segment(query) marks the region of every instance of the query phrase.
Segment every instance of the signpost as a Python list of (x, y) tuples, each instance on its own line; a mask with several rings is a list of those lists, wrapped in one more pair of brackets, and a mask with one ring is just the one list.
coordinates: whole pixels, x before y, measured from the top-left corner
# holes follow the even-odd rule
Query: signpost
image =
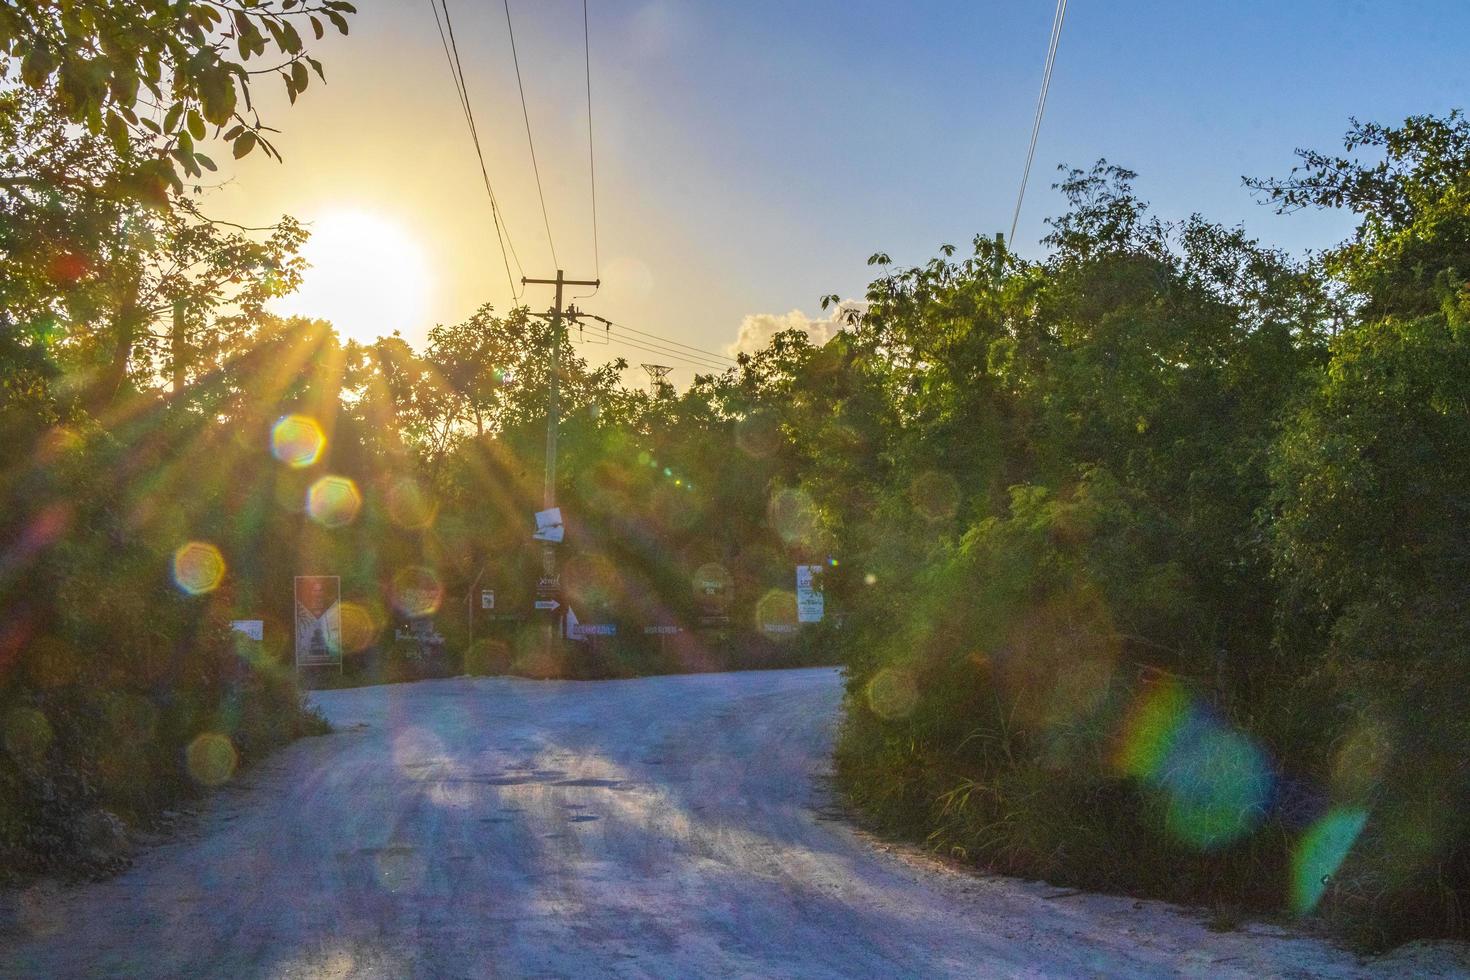
[(294, 580), (295, 619), (295, 662), (298, 669), (304, 666), (338, 666), (340, 672), (342, 668), (342, 642), (340, 592), (340, 576), (296, 576)]
[(494, 590), (487, 589), (481, 591), (480, 606), (481, 610), (495, 610), (495, 594)]

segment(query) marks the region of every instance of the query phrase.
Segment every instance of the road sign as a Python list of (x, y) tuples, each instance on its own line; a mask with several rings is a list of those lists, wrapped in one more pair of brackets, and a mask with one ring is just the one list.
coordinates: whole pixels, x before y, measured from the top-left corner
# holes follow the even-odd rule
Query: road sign
[(560, 604), (557, 600), (551, 599), (545, 599), (534, 601), (534, 608), (538, 610), (551, 611), (559, 608)]
[(562, 514), (560, 508), (552, 508), (535, 513), (537, 529), (533, 536), (534, 540), (556, 543), (562, 542), (564, 538), (564, 528)]
[(239, 632), (254, 640), (259, 641), (263, 640), (263, 631), (264, 621), (258, 620), (232, 620), (230, 624), (232, 630)]
[(495, 594), (493, 590), (486, 589), (481, 591), (481, 604), (480, 608), (486, 610), (495, 610)]

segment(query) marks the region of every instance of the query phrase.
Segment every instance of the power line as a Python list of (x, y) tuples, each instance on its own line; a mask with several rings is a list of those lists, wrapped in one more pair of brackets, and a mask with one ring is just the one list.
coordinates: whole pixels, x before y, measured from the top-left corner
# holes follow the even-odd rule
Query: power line
[(706, 354), (696, 349), (684, 348), (680, 346), (672, 346), (673, 342), (661, 342), (628, 333), (623, 329), (614, 324), (611, 336), (622, 341), (649, 345), (674, 355), (683, 355), (716, 366), (722, 369), (737, 367), (739, 363), (731, 359), (725, 359), (720, 355)]
[(735, 365), (727, 365), (710, 361), (669, 348), (637, 340), (628, 336), (614, 332), (610, 336), (611, 341), (649, 353), (672, 359), (685, 361), (685, 363), (717, 372), (721, 372), (732, 369)]
[[(450, 70), (472, 140), (491, 207), (492, 217), (513, 303), (519, 298), (510, 269), (510, 261), (513, 256), (518, 271), (520, 264), (509, 231), (502, 218), (489, 176), (477, 130), (454, 34), (451, 18), (446, 0), (429, 0)], [(441, 6), (443, 10), (443, 22), (439, 15)]]
[(1038, 101), (1025, 164), (1008, 241), (1013, 242), (1036, 148), (1058, 47), (1067, 4), (1067, 0), (1058, 0), (1053, 22)]
[[(492, 216), (512, 296), (512, 303), (519, 297), (509, 270), (509, 261), (506, 255), (507, 249), (519, 269), (520, 265), (508, 228), (501, 215), (484, 160), (466, 84), (446, 0), (439, 0), (444, 12), (444, 24), (439, 23), (438, 9), (434, 5), (434, 0), (429, 1), (434, 14), (456, 89), (477, 154), (484, 184), (491, 203)], [(446, 25), (449, 32), (447, 42), (444, 33)]]
[(586, 84), (588, 128), (589, 175), (590, 181), (592, 229), (596, 278), (600, 280), (600, 251), (598, 225), (593, 128), (592, 90), (590, 72), (590, 32), (587, 0), (583, 0), (584, 16), (584, 61)]
[(620, 343), (632, 350), (663, 359), (679, 362), (676, 366), (682, 368), (686, 368), (696, 373), (716, 375), (722, 374), (726, 369), (715, 366), (702, 362), (686, 361), (678, 356), (650, 347), (643, 347), (629, 342), (620, 338), (614, 338)]
[(610, 339), (627, 347), (647, 353), (682, 362), (688, 366), (719, 372), (729, 369), (729, 365), (722, 365), (708, 361), (667, 348), (652, 344), (648, 344), (620, 334), (611, 334)]
[(706, 355), (705, 359), (711, 359), (728, 362), (733, 365), (738, 363), (736, 359), (729, 356), (704, 349), (652, 333), (643, 331), (590, 314), (582, 314), (605, 324), (609, 327), (617, 330), (638, 335), (651, 341), (668, 345), (701, 355)]
[(547, 208), (539, 172), (524, 88), (520, 71), (509, 6), (509, 0), (504, 0), (504, 8), (518, 87), (538, 195), (554, 267), (561, 267), (556, 255)]
[(721, 372), (733, 366), (719, 364), (694, 355), (635, 339), (620, 333), (614, 333), (610, 324), (604, 323), (609, 339), (628, 348), (678, 361), (690, 367), (708, 371)]

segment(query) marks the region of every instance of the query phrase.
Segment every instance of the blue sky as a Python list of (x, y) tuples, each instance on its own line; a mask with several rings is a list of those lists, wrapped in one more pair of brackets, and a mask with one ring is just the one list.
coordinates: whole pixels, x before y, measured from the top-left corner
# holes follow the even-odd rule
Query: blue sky
[[(716, 350), (732, 341), (745, 314), (809, 311), (822, 293), (860, 294), (869, 277), (865, 258), (881, 249), (901, 263), (924, 261), (944, 242), (961, 244), (1009, 226), (1052, 18), (1053, 2), (708, 2), (591, 0), (593, 72), (604, 291), (585, 307), (638, 327)], [(1060, 207), (1051, 185), (1059, 161), (1084, 166), (1102, 156), (1140, 172), (1137, 189), (1165, 218), (1199, 212), (1293, 251), (1329, 245), (1351, 229), (1344, 215), (1275, 216), (1241, 186), (1241, 175), (1283, 175), (1297, 146), (1336, 148), (1350, 116), (1387, 121), (1470, 104), (1470, 2), (1187, 2), (1071, 0), (1018, 239), (1020, 251), (1039, 256), (1044, 217)], [(380, 212), (409, 229), (438, 273), (424, 315), (400, 327), (412, 340), (434, 320), (461, 319), (482, 298), (503, 306), (508, 298), (476, 168), (426, 0), (362, 0), (352, 37), (322, 47), (329, 83), (278, 116), (286, 165), (247, 161), (229, 199), (252, 216), (287, 211), (309, 218), (327, 207)], [(520, 58), (558, 252), (570, 275), (591, 267), (580, 2), (512, 0)], [(449, 0), (491, 170), (527, 274), (545, 275), (551, 264), (534, 189), (500, 4)]]

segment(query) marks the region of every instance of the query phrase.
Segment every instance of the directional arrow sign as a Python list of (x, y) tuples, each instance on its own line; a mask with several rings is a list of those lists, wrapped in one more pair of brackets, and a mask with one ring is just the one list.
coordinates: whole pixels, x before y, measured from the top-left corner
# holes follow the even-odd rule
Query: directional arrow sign
[(558, 608), (560, 604), (557, 600), (546, 599), (548, 600), (536, 600), (533, 607), (538, 610), (554, 610)]

